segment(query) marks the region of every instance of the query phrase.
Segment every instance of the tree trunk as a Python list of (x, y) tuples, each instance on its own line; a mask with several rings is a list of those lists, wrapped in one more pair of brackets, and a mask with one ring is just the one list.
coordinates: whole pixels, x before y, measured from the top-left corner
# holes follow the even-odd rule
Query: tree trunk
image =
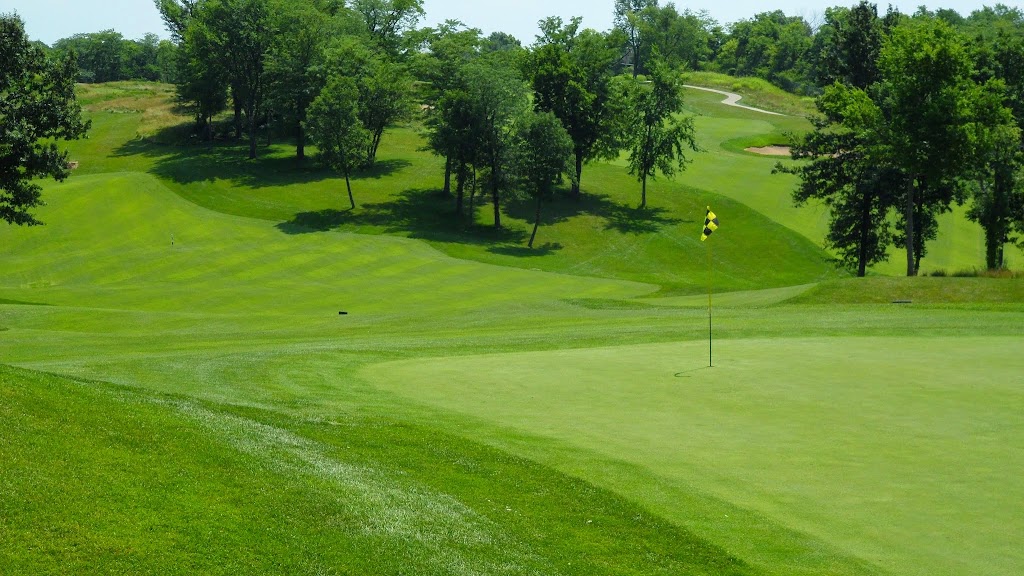
[(538, 193), (536, 208), (535, 221), (533, 229), (528, 243), (528, 247), (532, 249), (535, 237), (538, 229), (541, 216), (541, 197)]
[(908, 183), (904, 209), (905, 211), (905, 246), (907, 262), (907, 276), (912, 277), (917, 275), (917, 270), (915, 264), (915, 230), (914, 223), (915, 201), (915, 185), (916, 177), (910, 176)]
[(474, 167), (470, 183), (469, 213), (469, 215), (471, 224), (475, 223), (475, 196), (477, 185), (476, 171)]
[(297, 100), (296, 105), (297, 115), (299, 119), (296, 122), (296, 158), (301, 161), (305, 159), (305, 145), (306, 135), (303, 126), (302, 120), (305, 116), (306, 105), (305, 107), (302, 97)]
[(464, 169), (460, 169), (458, 174), (456, 176), (456, 192), (455, 213), (460, 216), (463, 214), (464, 200), (465, 181), (467, 177)]
[(869, 236), (869, 230), (872, 225), (871, 212), (871, 204), (872, 198), (870, 193), (864, 191), (862, 196), (859, 238), (858, 255), (858, 267), (857, 276), (862, 277), (866, 276), (867, 256), (867, 244)]
[(372, 135), (371, 143), (368, 152), (367, 165), (372, 167), (376, 160), (376, 156), (382, 136), (383, 130), (382, 128), (381, 130), (375, 131)]
[(235, 139), (241, 139), (243, 133), (241, 116), (243, 107), (237, 95), (237, 90), (233, 88), (231, 90), (231, 94), (234, 110), (234, 117)]
[(500, 197), (499, 186), (497, 180), (497, 178), (492, 175), (492, 183), (491, 188), (494, 217), (494, 227), (498, 229), (502, 228), (500, 216)]
[(249, 145), (249, 158), (254, 160), (257, 156), (257, 144), (256, 121), (254, 117), (255, 113), (247, 111), (248, 119)]
[(640, 206), (641, 210), (646, 208), (646, 180), (647, 178), (645, 173), (642, 178), (642, 197)]
[(349, 175), (346, 171), (345, 177), (346, 185), (351, 208), (355, 210), (356, 206), (352, 192)]
[(452, 161), (450, 155), (446, 155), (445, 160), (445, 164), (444, 187), (443, 192), (446, 196), (451, 194), (451, 183), (452, 165)]
[(986, 244), (986, 265), (988, 270), (994, 270), (1001, 267), (999, 252), (1001, 245), (997, 238), (997, 231), (996, 226), (988, 226), (984, 229)]
[(572, 194), (574, 199), (578, 201), (581, 199), (580, 183), (583, 164), (583, 157), (582, 152), (577, 151), (575, 155), (575, 178), (572, 183)]

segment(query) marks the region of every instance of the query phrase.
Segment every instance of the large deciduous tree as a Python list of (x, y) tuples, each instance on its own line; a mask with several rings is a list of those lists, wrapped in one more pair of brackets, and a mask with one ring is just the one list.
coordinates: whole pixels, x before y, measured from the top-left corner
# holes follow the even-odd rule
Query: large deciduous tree
[(877, 64), (884, 35), (883, 21), (878, 15), (876, 5), (862, 0), (852, 8), (837, 7), (826, 9), (825, 23), (818, 32), (814, 41), (815, 62), (814, 73), (819, 83), (826, 86), (838, 82), (864, 90), (879, 80)]
[(206, 140), (213, 140), (212, 118), (227, 107), (227, 73), (221, 60), (212, 56), (215, 44), (213, 37), (205, 23), (198, 21), (193, 23), (184, 30), (180, 46), (177, 52), (177, 68), (178, 82), (176, 87), (178, 98), (192, 110), (195, 118), (197, 132)]
[(695, 152), (699, 149), (695, 140), (693, 118), (681, 117), (683, 98), (678, 74), (659, 62), (654, 62), (650, 68), (650, 84), (636, 84), (631, 91), (630, 99), (631, 119), (627, 127), (629, 156), (628, 161), (629, 173), (636, 176), (642, 187), (640, 208), (646, 208), (647, 192), (647, 179), (654, 179), (659, 172), (667, 178), (673, 177), (677, 170), (684, 170), (687, 162), (686, 147)]
[(711, 55), (711, 31), (717, 26), (717, 22), (705, 11), (695, 13), (688, 9), (679, 12), (672, 2), (660, 7), (654, 6), (644, 9), (640, 14), (640, 33), (648, 39), (650, 46), (650, 51), (672, 67), (677, 69), (685, 67), (690, 70), (697, 70)]
[(854, 270), (862, 278), (870, 265), (887, 260), (887, 249), (892, 244), (893, 233), (887, 216), (896, 201), (895, 193), (903, 188), (903, 173), (894, 165), (881, 161), (877, 153), (876, 130), (881, 122), (881, 111), (863, 90), (837, 83), (827, 88), (816, 102), (821, 117), (813, 119), (815, 129), (800, 138), (792, 148), (792, 157), (803, 161), (792, 165), (777, 164), (776, 170), (800, 176), (800, 183), (792, 196), (798, 206), (813, 200), (820, 201), (830, 209), (829, 231), (826, 236), (826, 244), (836, 252), (840, 266)]
[(326, 50), (331, 37), (339, 29), (329, 14), (309, 2), (283, 2), (277, 8), (273, 16), (278, 32), (270, 49), (266, 67), (268, 101), (275, 111), (294, 134), (296, 145), (296, 157), (300, 160), (305, 158), (306, 135), (303, 126), (308, 108), (325, 83)]
[(359, 90), (359, 113), (363, 126), (371, 135), (364, 157), (365, 166), (371, 166), (375, 163), (377, 151), (385, 130), (397, 123), (409, 120), (412, 116), (415, 105), (413, 97), (413, 78), (404, 64), (398, 63), (368, 47), (356, 37), (349, 37), (338, 43), (330, 57), (332, 73), (355, 79)]
[(55, 140), (72, 140), (84, 136), (91, 122), (81, 120), (81, 110), (75, 98), (74, 87), (77, 69), (73, 56), (66, 55), (57, 60), (49, 60), (42, 50), (29, 41), (22, 22), (18, 16), (0, 14), (0, 219), (12, 224), (29, 225), (41, 224), (28, 210), (42, 204), (39, 185), (32, 181), (38, 177), (51, 177), (62, 182), (69, 174), (67, 151), (59, 148)]
[(362, 16), (367, 33), (380, 49), (393, 58), (400, 56), (403, 51), (403, 39), (405, 34), (415, 29), (416, 25), (425, 13), (422, 6), (422, 0), (353, 0), (350, 8)]
[(560, 18), (553, 17), (540, 21), (541, 35), (537, 38), (531, 62), (532, 80), (535, 96), (535, 106), (538, 110), (553, 112), (568, 132), (573, 142), (575, 173), (572, 183), (572, 192), (578, 198), (583, 165), (593, 160), (614, 158), (621, 149), (621, 122), (623, 114), (623, 102), (619, 92), (614, 89), (613, 74), (618, 55), (606, 36), (592, 30), (578, 31), (582, 19), (576, 18), (564, 24)]
[(204, 66), (222, 68), (226, 78), (234, 106), (236, 136), (240, 138), (243, 128), (241, 121), (243, 113), (245, 118), (244, 128), (249, 140), (249, 158), (256, 158), (257, 129), (264, 107), (266, 92), (265, 68), (270, 47), (274, 38), (269, 0), (207, 0), (197, 5), (187, 24), (188, 29), (198, 24), (203, 27), (205, 40), (211, 51), (207, 58), (216, 58), (216, 67), (205, 61)]
[(971, 103), (977, 87), (972, 80), (973, 65), (963, 39), (952, 27), (939, 19), (913, 19), (896, 27), (880, 51), (879, 70), (883, 80), (879, 83), (877, 99), (887, 121), (882, 137), (889, 156), (907, 175), (901, 215), (908, 276), (916, 275), (927, 241), (933, 238), (937, 230), (936, 216), (949, 209), (956, 192), (955, 179), (966, 171), (971, 158), (969, 126), (972, 119)]
[(650, 51), (650, 40), (644, 33), (644, 28), (642, 24), (642, 13), (649, 8), (656, 8), (659, 0), (615, 0), (614, 7), (613, 24), (615, 28), (623, 33), (626, 40), (626, 48), (632, 59), (634, 78), (640, 74), (647, 71), (646, 59)]
[(571, 168), (573, 142), (556, 116), (549, 112), (531, 112), (521, 119), (517, 127), (518, 147), (515, 164), (521, 187), (535, 202), (535, 216), (533, 229), (527, 246), (532, 248), (540, 222), (543, 202), (551, 200), (555, 186)]
[(305, 127), (311, 139), (319, 149), (320, 160), (330, 168), (344, 175), (351, 208), (356, 208), (351, 186), (351, 175), (365, 160), (365, 152), (370, 136), (359, 120), (359, 93), (355, 81), (350, 78), (340, 77), (332, 77), (309, 107)]
[[(425, 81), (422, 90), (428, 130), (428, 149), (445, 158), (444, 194), (451, 194), (451, 177), (456, 168), (455, 156), (460, 148), (466, 148), (467, 142), (459, 142), (455, 125), (459, 123), (453, 91), (464, 85), (465, 67), (480, 54), (481, 34), (478, 29), (468, 29), (460, 22), (450, 19), (434, 29), (424, 30), (426, 49), (414, 63), (418, 76)], [(456, 212), (461, 214), (463, 189), (457, 180)]]
[(499, 51), (477, 60), (467, 67), (465, 90), (469, 96), (472, 132), (470, 138), (476, 145), (474, 157), (478, 165), (486, 171), (486, 180), (491, 196), (495, 228), (502, 228), (500, 210), (503, 191), (512, 183), (508, 168), (511, 162), (514, 143), (514, 123), (529, 107), (527, 87), (518, 72)]

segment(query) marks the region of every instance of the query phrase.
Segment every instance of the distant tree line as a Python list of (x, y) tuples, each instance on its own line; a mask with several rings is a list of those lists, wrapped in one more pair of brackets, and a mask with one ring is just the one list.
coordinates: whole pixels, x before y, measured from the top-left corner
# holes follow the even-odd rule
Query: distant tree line
[(48, 51), (61, 55), (74, 52), (78, 63), (78, 82), (97, 83), (126, 80), (146, 80), (172, 83), (176, 81), (176, 45), (167, 39), (162, 40), (155, 34), (148, 34), (138, 40), (126, 39), (113, 29), (100, 32), (79, 34), (56, 41)]

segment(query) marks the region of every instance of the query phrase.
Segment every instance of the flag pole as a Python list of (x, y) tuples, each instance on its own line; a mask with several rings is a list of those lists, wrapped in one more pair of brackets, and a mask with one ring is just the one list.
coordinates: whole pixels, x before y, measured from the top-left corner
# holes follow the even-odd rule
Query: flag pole
[(707, 251), (708, 257), (708, 324), (709, 346), (709, 368), (713, 367), (712, 360), (712, 260), (712, 248), (709, 242)]

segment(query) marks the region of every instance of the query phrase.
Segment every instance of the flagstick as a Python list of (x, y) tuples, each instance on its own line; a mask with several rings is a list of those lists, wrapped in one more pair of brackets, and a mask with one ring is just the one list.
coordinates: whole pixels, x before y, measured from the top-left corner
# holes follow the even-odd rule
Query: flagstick
[(713, 367), (712, 360), (712, 248), (710, 243), (708, 243), (708, 315), (709, 337), (709, 368)]

